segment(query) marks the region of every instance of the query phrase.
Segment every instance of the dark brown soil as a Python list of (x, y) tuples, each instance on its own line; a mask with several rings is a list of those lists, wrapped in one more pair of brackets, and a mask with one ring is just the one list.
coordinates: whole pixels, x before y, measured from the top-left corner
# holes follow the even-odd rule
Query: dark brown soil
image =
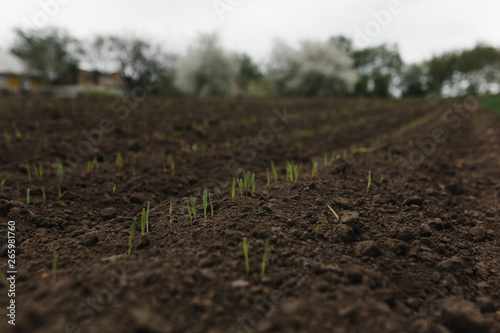
[[(35, 97), (3, 97), (0, 103), (0, 181), (9, 175), (0, 188), (0, 270), (8, 271), (7, 221), (16, 222), (16, 326), (8, 325), (6, 289), (2, 286), (0, 332), (118, 332), (122, 333), (183, 332), (500, 332), (500, 200), (500, 117), (488, 111), (474, 108), (473, 99), (433, 100), (244, 100), (165, 100), (149, 98), (143, 101), (95, 99), (60, 100)], [(244, 169), (256, 174), (256, 190), (251, 196), (231, 198), (232, 177), (241, 177)], [(137, 218), (150, 202), (149, 231), (142, 235), (139, 224), (134, 234), (131, 255), (127, 255), (132, 219)], [(298, 181), (286, 181), (285, 167), (288, 160), (303, 167)], [(214, 210), (203, 217), (201, 194), (208, 187)], [(196, 199), (197, 218), (191, 225), (186, 204), (193, 195)], [(278, 183), (266, 184), (272, 161), (277, 165)], [(266, 238), (270, 241), (264, 278), (260, 278)], [(250, 274), (246, 274), (242, 243), (247, 238)], [(58, 251), (57, 280), (52, 279), (52, 251)], [(65, 174), (57, 177), (55, 159), (62, 158)], [(98, 170), (86, 170), (94, 155), (99, 163)], [(42, 165), (43, 176), (36, 177), (32, 164)], [(312, 160), (319, 162), (318, 174), (312, 177)], [(123, 166), (116, 164), (116, 153), (123, 155)], [(368, 173), (373, 179), (367, 192)], [(327, 205), (338, 213), (338, 221)], [(33, 180), (29, 183), (27, 163)], [(172, 222), (168, 214), (172, 203)], [(30, 188), (30, 203), (25, 202)]]

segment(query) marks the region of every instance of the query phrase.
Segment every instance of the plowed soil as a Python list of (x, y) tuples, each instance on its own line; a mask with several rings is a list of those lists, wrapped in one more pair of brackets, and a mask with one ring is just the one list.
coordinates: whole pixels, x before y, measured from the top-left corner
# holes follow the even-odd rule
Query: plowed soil
[[(0, 332), (115, 332), (126, 333), (181, 332), (500, 332), (500, 116), (479, 108), (474, 98), (439, 100), (332, 100), (260, 99), (202, 100), (54, 99), (31, 96), (11, 96), (0, 99), (0, 220), (0, 270), (8, 272), (7, 221), (15, 221), (16, 249), (16, 326), (7, 323), (8, 292), (2, 285)], [(245, 169), (255, 175), (255, 192), (242, 196), (237, 185), (232, 199), (233, 177), (240, 178)], [(201, 193), (207, 187), (213, 206), (204, 218)], [(301, 168), (297, 179), (287, 180), (286, 167), (288, 160)], [(149, 205), (148, 231), (141, 235), (141, 211)], [(187, 203), (194, 196), (197, 216), (191, 223)], [(242, 240), (247, 239), (250, 269), (247, 275)], [(129, 257), (129, 236), (134, 218), (138, 219)], [(261, 275), (266, 239), (269, 243), (265, 271)], [(57, 272), (53, 268), (53, 251), (58, 251)], [(271, 160), (276, 165), (278, 180), (271, 175)], [(312, 177), (313, 161), (318, 163), (318, 172)], [(57, 172), (56, 159), (62, 162), (63, 172)]]

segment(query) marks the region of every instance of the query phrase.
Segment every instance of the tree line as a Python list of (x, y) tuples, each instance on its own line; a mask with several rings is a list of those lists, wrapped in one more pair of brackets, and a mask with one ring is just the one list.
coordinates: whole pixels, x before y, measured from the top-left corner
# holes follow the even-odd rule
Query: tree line
[(354, 47), (352, 40), (344, 36), (335, 36), (325, 41), (304, 40), (294, 47), (282, 41), (275, 41), (266, 64), (258, 64), (247, 54), (238, 54), (224, 49), (216, 35), (210, 34), (199, 36), (183, 55), (166, 52), (162, 46), (135, 36), (100, 35), (87, 40), (78, 40), (63, 29), (53, 27), (40, 30), (15, 29), (15, 39), (10, 51), (26, 62), (32, 72), (49, 84), (58, 84), (67, 74), (82, 68), (99, 73), (120, 72), (128, 88), (153, 82), (161, 82), (153, 93), (166, 96), (232, 96), (237, 95), (260, 96), (295, 96), (318, 97), (345, 96), (386, 98), (391, 97), (423, 97), (497, 93), (500, 89), (500, 49), (481, 43), (470, 49), (456, 50), (433, 56), (419, 63), (407, 64), (403, 62), (397, 45), (386, 44), (360, 49)]

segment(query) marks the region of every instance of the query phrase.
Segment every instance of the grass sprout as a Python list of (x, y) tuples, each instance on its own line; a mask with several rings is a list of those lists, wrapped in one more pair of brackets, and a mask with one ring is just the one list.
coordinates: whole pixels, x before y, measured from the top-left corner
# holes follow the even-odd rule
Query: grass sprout
[(234, 202), (235, 200), (235, 191), (236, 181), (234, 177), (233, 178), (232, 191), (232, 195), (231, 197)]
[(292, 160), (292, 162), (288, 161), (290, 162), (287, 162), (287, 166), (286, 170), (287, 174), (287, 180), (289, 180), (291, 182), (295, 182), (298, 180), (302, 166), (302, 164), (299, 165), (301, 166), (296, 166)]
[(273, 161), (271, 161), (271, 168), (272, 172), (275, 182), (276, 186), (278, 183), (278, 177), (276, 169)]
[(59, 185), (58, 190), (58, 199), (60, 199), (62, 194), (61, 192), (61, 188)]
[(328, 207), (332, 212), (336, 218), (338, 220), (339, 220), (339, 216), (338, 215), (328, 203), (327, 205)]
[(172, 224), (172, 203), (170, 203), (169, 213), (170, 223), (170, 227)]
[(267, 185), (269, 188), (270, 184), (270, 181), (269, 168), (266, 168), (267, 180)]
[(133, 177), (136, 177), (136, 172), (134, 166), (131, 166), (131, 169)]
[(266, 266), (267, 256), (269, 244), (269, 239), (266, 239), (265, 242), (265, 246), (264, 253), (261, 265), (261, 280), (263, 280), (265, 275), (265, 270)]
[(243, 238), (243, 249), (245, 261), (245, 266), (246, 274), (249, 275), (249, 259), (248, 250), (247, 239), (245, 238)]
[(146, 214), (146, 232), (150, 233), (149, 232), (149, 214), (150, 206), (150, 202), (148, 202)]
[(115, 162), (116, 166), (121, 167), (123, 167), (123, 158), (121, 154), (119, 153), (116, 154)]
[(32, 182), (31, 171), (30, 166), (29, 164), (26, 164), (27, 174), (28, 174), (28, 178), (30, 185)]
[(336, 158), (336, 152), (332, 152), (332, 154), (330, 160), (330, 164), (333, 164)]
[(28, 205), (29, 203), (30, 205), (30, 189), (27, 189), (26, 201)]
[(58, 177), (62, 180), (63, 179), (64, 171), (61, 158), (58, 158), (56, 161), (56, 173)]
[(191, 210), (189, 205), (189, 201), (188, 200), (187, 205), (188, 211), (190, 219), (190, 223), (192, 227), (193, 223), (193, 222)]
[(145, 234), (146, 224), (146, 212), (144, 208), (143, 208), (141, 216), (141, 235), (143, 235)]
[(46, 201), (46, 195), (45, 190), (43, 185), (42, 187), (42, 196), (43, 202), (45, 205)]
[(132, 241), (133, 235), (135, 231), (137, 222), (137, 218), (134, 218), (131, 229), (129, 236), (129, 242), (128, 240), (129, 247), (128, 252), (128, 256), (130, 256), (132, 247)]
[(206, 214), (208, 206), (208, 193), (206, 188), (205, 188), (203, 193), (202, 202), (203, 206), (204, 218), (206, 221)]
[(368, 180), (366, 192), (369, 193), (369, 191), (371, 184), (372, 180), (372, 176), (371, 171), (369, 171), (368, 178)]
[(5, 177), (4, 177), (0, 183), (0, 187), (3, 187), (5, 183), (8, 179), (9, 178), (9, 174), (7, 173)]
[(116, 190), (116, 184), (113, 185), (112, 193), (115, 194)]
[(317, 174), (318, 170), (318, 162), (316, 161), (312, 161), (312, 168), (311, 177), (313, 177)]
[(238, 183), (240, 190), (240, 196), (242, 197), (244, 192), (245, 196), (249, 196), (253, 194), (255, 190), (255, 174), (251, 175), (250, 171), (244, 171), (243, 174), (243, 178), (238, 181)]
[(195, 201), (193, 197), (191, 197), (190, 204), (191, 202), (191, 207), (193, 215), (194, 220), (196, 220), (197, 216), (196, 211)]
[(213, 207), (211, 199), (210, 193), (208, 193), (209, 200), (211, 211), (211, 215), (213, 218)]

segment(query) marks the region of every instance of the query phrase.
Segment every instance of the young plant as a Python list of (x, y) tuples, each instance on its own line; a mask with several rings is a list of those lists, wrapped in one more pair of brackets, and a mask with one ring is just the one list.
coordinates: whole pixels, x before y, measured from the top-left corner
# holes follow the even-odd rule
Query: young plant
[(59, 157), (56, 161), (56, 173), (59, 179), (62, 180), (63, 178), (64, 171), (62, 163), (62, 161)]
[(249, 275), (249, 257), (248, 252), (247, 239), (245, 238), (243, 238), (243, 249), (245, 261), (245, 264), (246, 274)]
[(388, 152), (388, 161), (390, 161), (391, 163), (392, 159), (392, 154), (390, 150)]
[(191, 207), (193, 215), (194, 220), (196, 220), (197, 216), (196, 211), (195, 201), (193, 197), (191, 197)]
[(53, 282), (56, 282), (57, 280), (57, 268), (58, 258), (58, 254), (56, 250), (54, 250), (53, 253), (52, 270), (52, 278)]
[(384, 170), (382, 170), (380, 179), (379, 184), (382, 184), (384, 180)]
[(43, 175), (43, 172), (42, 167), (40, 162), (40, 167), (38, 168), (35, 163), (32, 163), (33, 169), (34, 169), (35, 177), (37, 180), (41, 180)]
[(265, 244), (264, 254), (263, 257), (261, 265), (261, 280), (265, 279), (264, 278), (266, 265), (267, 258), (267, 254), (269, 245), (269, 239), (266, 239)]
[(242, 196), (244, 192), (245, 196), (249, 196), (254, 193), (255, 189), (255, 174), (251, 175), (250, 171), (244, 171), (243, 174), (243, 178), (239, 180), (240, 194)]
[(171, 173), (173, 177), (175, 173), (175, 164), (173, 159), (172, 157), (171, 166)]
[(128, 256), (130, 256), (132, 247), (132, 241), (133, 235), (135, 231), (137, 222), (137, 218), (134, 218), (133, 222), (129, 236), (129, 239), (128, 244), (129, 242)]
[(115, 194), (116, 190), (116, 184), (113, 185), (112, 193)]
[(206, 221), (206, 215), (208, 204), (208, 193), (206, 188), (205, 187), (203, 194), (202, 201), (204, 214), (204, 218)]
[(27, 194), (26, 198), (27, 204), (30, 204), (30, 189), (27, 189)]
[(45, 190), (43, 185), (42, 187), (42, 196), (43, 202), (45, 205), (46, 201), (46, 195)]
[(131, 166), (131, 169), (133, 177), (136, 177), (136, 172), (134, 166)]
[(170, 203), (169, 213), (170, 223), (170, 227), (172, 224), (172, 203)]
[(28, 176), (29, 184), (33, 183), (32, 182), (32, 180), (30, 166), (29, 164), (26, 164), (26, 167)]
[(121, 167), (123, 167), (123, 158), (121, 154), (119, 153), (116, 154), (115, 162), (116, 166)]
[(368, 178), (367, 188), (366, 192), (369, 193), (369, 191), (371, 184), (372, 180), (372, 176), (371, 171), (369, 171)]
[(338, 220), (339, 220), (339, 216), (337, 214), (329, 204), (327, 204), (328, 207), (332, 212), (336, 218)]
[(336, 158), (336, 152), (332, 152), (331, 158), (330, 160), (330, 164), (333, 164)]
[(5, 183), (9, 177), (9, 176), (8, 172), (5, 177), (4, 177), (0, 183), (0, 187), (3, 187)]
[(234, 177), (233, 178), (232, 191), (232, 195), (231, 197), (234, 202), (235, 200), (235, 191), (236, 181)]
[(141, 235), (143, 235), (145, 234), (146, 224), (146, 212), (144, 208), (143, 208), (141, 216)]
[(318, 170), (318, 163), (317, 161), (313, 161), (312, 164), (312, 170), (311, 177), (313, 177), (317, 174)]
[(272, 172), (275, 182), (276, 186), (278, 183), (278, 178), (276, 169), (274, 164), (272, 160), (271, 162), (271, 168)]
[(61, 188), (59, 185), (58, 190), (58, 199), (60, 199), (62, 194), (61, 192)]
[(269, 168), (266, 168), (267, 180), (267, 185), (269, 188), (270, 184), (270, 181)]

